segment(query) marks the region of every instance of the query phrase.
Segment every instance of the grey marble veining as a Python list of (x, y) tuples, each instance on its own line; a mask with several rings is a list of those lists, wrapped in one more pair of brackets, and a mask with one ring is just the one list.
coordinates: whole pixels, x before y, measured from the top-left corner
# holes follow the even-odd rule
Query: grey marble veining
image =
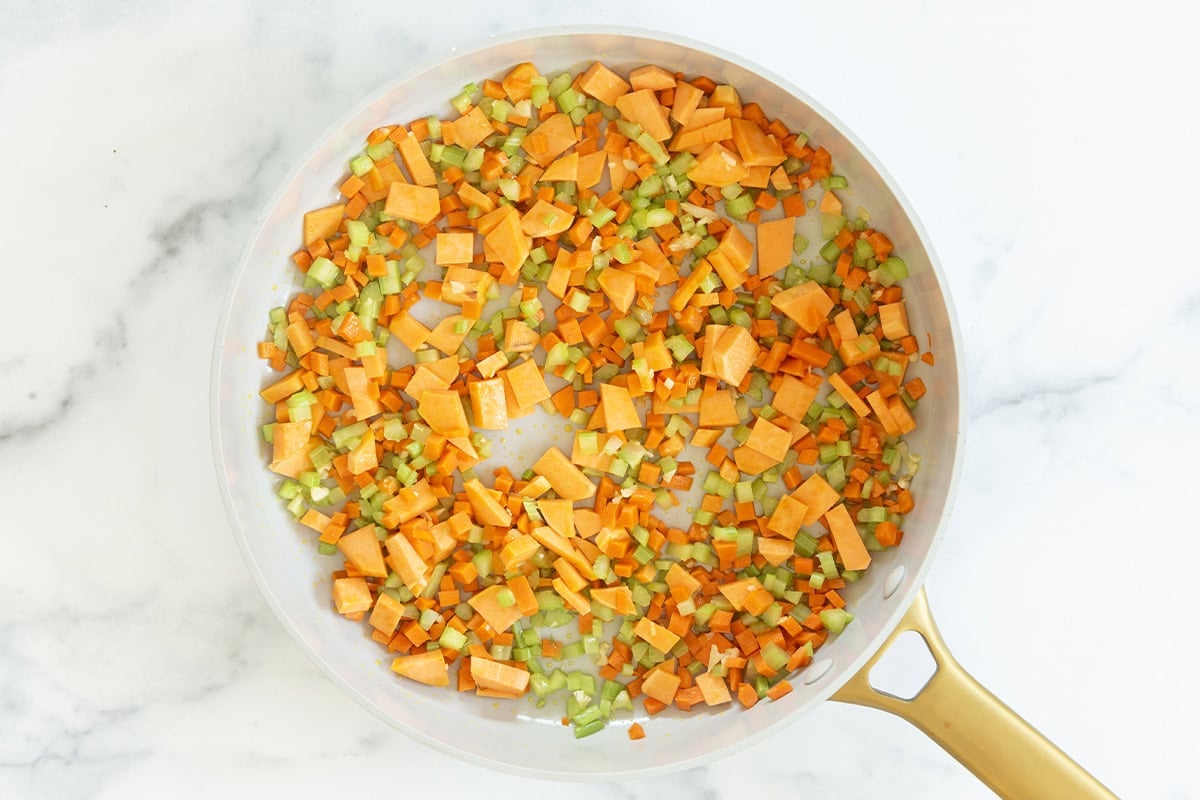
[[(7, 347), (0, 355), (0, 575), (0, 798), (254, 797), (378, 793), (401, 773), (410, 792), (522, 798), (554, 788), (458, 763), (391, 730), (344, 696), (289, 642), (250, 580), (226, 526), (209, 457), (208, 388), (211, 341), (227, 282), (264, 201), (320, 133), (363, 95), (416, 62), (509, 28), (582, 22), (639, 24), (675, 31), (743, 53), (797, 82), (847, 122), (885, 163), (919, 211), (946, 267), (963, 330), (971, 428), (954, 525), (928, 582), (944, 636), (966, 667), (1124, 797), (1200, 797), (1195, 769), (1194, 598), (1186, 572), (1200, 557), (1186, 509), (1200, 440), (1200, 381), (1189, 356), (1200, 329), (1200, 273), (1189, 263), (1200, 116), (1193, 98), (1197, 9), (1165, 1), (1134, 9), (1020, 1), (991, 9), (939, 0), (862, 8), (765, 3), (725, 17), (663, 4), (582, 2), (401, 6), (391, 3), (150, 4), (114, 2), (16, 2), (0, 28), (0, 167)], [(752, 749), (678, 776), (564, 789), (580, 800), (673, 797), (987, 797), (975, 779), (904, 722), (864, 709), (829, 704)]]

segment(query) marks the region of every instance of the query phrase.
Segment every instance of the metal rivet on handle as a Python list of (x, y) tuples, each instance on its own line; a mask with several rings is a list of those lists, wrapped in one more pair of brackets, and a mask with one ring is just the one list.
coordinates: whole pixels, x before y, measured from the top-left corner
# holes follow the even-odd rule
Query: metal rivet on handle
[(805, 685), (811, 685), (826, 675), (832, 668), (834, 664), (833, 659), (826, 659), (815, 662), (806, 669), (804, 681)]
[(903, 582), (907, 572), (905, 565), (901, 564), (895, 567), (886, 577), (883, 584), (883, 595), (885, 599), (890, 598), (900, 587)]

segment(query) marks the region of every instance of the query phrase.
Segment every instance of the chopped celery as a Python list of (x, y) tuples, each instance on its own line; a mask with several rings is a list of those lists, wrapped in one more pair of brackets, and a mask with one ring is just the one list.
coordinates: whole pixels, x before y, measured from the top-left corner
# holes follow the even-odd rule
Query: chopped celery
[(337, 278), (341, 273), (337, 266), (327, 258), (322, 256), (315, 259), (310, 266), (306, 276), (309, 280), (310, 279), (325, 289), (330, 289), (337, 282)]
[(824, 244), (819, 252), (822, 259), (830, 264), (836, 262), (842, 253), (841, 249), (832, 239)]
[(819, 615), (822, 625), (831, 632), (835, 634), (842, 633), (846, 625), (854, 619), (853, 615), (843, 609), (837, 608), (828, 608), (822, 610)]

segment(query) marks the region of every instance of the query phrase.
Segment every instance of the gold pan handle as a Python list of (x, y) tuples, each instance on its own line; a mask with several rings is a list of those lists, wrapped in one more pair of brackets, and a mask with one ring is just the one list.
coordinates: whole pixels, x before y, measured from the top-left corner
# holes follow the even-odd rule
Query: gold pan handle
[[(999, 795), (1014, 800), (1062, 800), (1080, 798), (1116, 798), (1114, 794), (969, 675), (953, 657), (941, 637), (930, 612), (923, 588), (907, 613), (877, 653), (831, 699), (871, 707), (894, 714), (919, 728)], [(871, 671), (901, 633), (913, 630), (923, 638), (937, 664), (936, 672), (914, 698), (906, 700), (873, 689), (868, 679)]]

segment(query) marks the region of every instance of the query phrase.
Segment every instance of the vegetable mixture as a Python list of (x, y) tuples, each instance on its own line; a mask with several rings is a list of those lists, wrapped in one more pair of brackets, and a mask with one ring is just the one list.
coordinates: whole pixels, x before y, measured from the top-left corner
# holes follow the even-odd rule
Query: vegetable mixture
[[(303, 215), (303, 248), (293, 255), (305, 288), (270, 316), (270, 336), (258, 351), (281, 376), (260, 393), (275, 413), (263, 431), (288, 512), (319, 535), (319, 552), (345, 561), (333, 574), (332, 604), (395, 656), (390, 668), (406, 679), (502, 699), (560, 694), (576, 738), (596, 733), (617, 710), (754, 704), (792, 691), (788, 677), (853, 620), (841, 592), (870, 566), (872, 552), (899, 545), (919, 459), (903, 444), (925, 384), (905, 373), (921, 356), (904, 308), (905, 264), (863, 209), (849, 212), (847, 179), (835, 173), (829, 152), (740, 98), (736, 88), (646, 65), (623, 75), (598, 62), (579, 74), (544, 75), (525, 62), (500, 79), (467, 86), (452, 101), (454, 119), (429, 118), (373, 130), (339, 189), (344, 201)], [(552, 446), (526, 468), (473, 469), (491, 454), (486, 432), (501, 430), (539, 407), (574, 424), (570, 453)], [(698, 497), (685, 528), (665, 521), (683, 496)], [(431, 329), (412, 312), (418, 304), (444, 309)], [(796, 232), (801, 222), (820, 232), (815, 242)]]

